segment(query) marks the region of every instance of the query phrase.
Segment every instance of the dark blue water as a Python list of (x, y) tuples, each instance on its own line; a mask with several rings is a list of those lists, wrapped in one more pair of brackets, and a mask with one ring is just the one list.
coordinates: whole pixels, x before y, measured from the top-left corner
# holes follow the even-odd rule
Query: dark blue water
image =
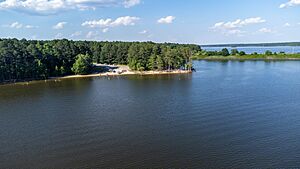
[[(275, 52), (280, 53), (278, 52), (283, 52), (291, 54), (300, 53), (300, 46), (284, 46), (266, 47), (257, 47), (253, 46), (255, 47), (239, 47), (235, 48), (234, 49), (238, 49), (238, 51), (243, 51), (247, 53), (247, 54), (251, 54), (255, 52), (260, 53), (258, 54), (262, 54), (264, 53), (268, 50), (273, 52), (273, 53)], [(228, 48), (226, 49), (230, 50), (234, 48), (231, 47), (202, 47), (202, 49), (209, 51), (220, 51), (224, 48)]]
[(0, 87), (0, 168), (300, 168), (300, 77), (300, 62), (212, 62), (200, 61), (193, 63), (198, 71), (192, 75), (138, 76), (107, 78), (71, 79), (58, 82), (41, 82), (28, 85), (13, 85)]

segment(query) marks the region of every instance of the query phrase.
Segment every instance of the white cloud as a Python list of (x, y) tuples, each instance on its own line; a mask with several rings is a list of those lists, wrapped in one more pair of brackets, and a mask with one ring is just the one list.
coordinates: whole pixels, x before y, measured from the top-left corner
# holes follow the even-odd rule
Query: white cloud
[(268, 28), (262, 28), (258, 30), (259, 32), (264, 33), (273, 33), (274, 31)]
[(73, 32), (75, 33), (71, 34), (71, 37), (76, 37), (82, 35), (82, 32), (80, 31), (76, 31), (78, 32)]
[(64, 26), (68, 23), (66, 22), (61, 22), (57, 23), (57, 24), (53, 26), (53, 29), (59, 30), (64, 28)]
[(139, 32), (139, 34), (147, 34), (149, 32), (146, 30), (142, 30), (144, 31)]
[(99, 33), (97, 31), (93, 32), (95, 31), (89, 31), (86, 36), (87, 39), (97, 39), (97, 37)]
[(109, 28), (105, 28), (101, 31), (104, 33), (107, 33), (109, 30)]
[(23, 24), (22, 24), (18, 22), (15, 22), (9, 25), (10, 28), (14, 28), (19, 29), (23, 27)]
[(122, 6), (126, 8), (128, 8), (139, 4), (141, 0), (4, 0), (0, 2), (0, 10), (2, 9), (19, 11), (20, 12), (24, 12), (32, 14), (53, 14), (57, 13), (61, 11), (70, 10), (88, 10), (92, 9), (93, 10), (104, 7), (118, 6)]
[(244, 33), (246, 32), (236, 29), (232, 30), (229, 30), (227, 33), (227, 35), (242, 35), (240, 34)]
[(25, 28), (28, 29), (38, 28), (38, 26), (28, 25), (26, 25)]
[(265, 20), (260, 17), (254, 17), (252, 18), (248, 18), (241, 20), (243, 19), (238, 19), (234, 21), (224, 22), (226, 21), (219, 22), (217, 23), (213, 26), (210, 28), (214, 31), (218, 31), (227, 36), (231, 35), (244, 36), (244, 35), (246, 32), (241, 30), (241, 28), (251, 25), (253, 25), (263, 23), (267, 21)]
[(173, 21), (177, 18), (173, 16), (166, 16), (168, 17), (161, 18), (157, 21), (158, 23), (163, 24), (169, 24), (173, 23)]
[(82, 26), (91, 27), (89, 28), (94, 28), (98, 27), (103, 28), (115, 27), (122, 26), (134, 26), (136, 23), (140, 18), (136, 17), (126, 16), (122, 17), (120, 17), (114, 20), (110, 19), (102, 19), (98, 20), (86, 21), (83, 23), (82, 22)]
[(255, 17), (253, 18), (248, 18), (243, 20), (239, 19), (235, 20), (236, 21), (224, 22), (219, 22), (215, 24), (212, 28), (215, 29), (234, 29), (243, 27), (249, 25), (263, 23), (267, 21), (265, 20), (260, 17)]
[(233, 35), (241, 37), (245, 35), (246, 32), (238, 29), (233, 29), (229, 30), (220, 32), (226, 36), (232, 36)]
[(292, 25), (290, 23), (286, 23), (285, 22), (284, 27), (290, 27)]
[(125, 0), (123, 3), (125, 8), (129, 8), (137, 5), (140, 4), (140, 0)]
[(300, 0), (289, 0), (289, 1), (280, 5), (279, 8), (284, 8), (296, 6), (300, 5)]
[(17, 29), (26, 28), (24, 29), (29, 29), (38, 28), (38, 26), (29, 25), (25, 25), (21, 23), (17, 22), (13, 22), (13, 23), (7, 25), (3, 25), (3, 27), (12, 28)]

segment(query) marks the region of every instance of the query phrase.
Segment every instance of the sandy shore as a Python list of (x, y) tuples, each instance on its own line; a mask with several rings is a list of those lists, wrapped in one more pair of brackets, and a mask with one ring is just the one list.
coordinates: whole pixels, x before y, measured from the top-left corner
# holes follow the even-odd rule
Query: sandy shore
[(54, 77), (50, 79), (64, 79), (77, 78), (96, 77), (118, 76), (137, 75), (158, 75), (177, 74), (185, 74), (192, 73), (191, 71), (183, 70), (162, 71), (133, 71), (126, 65), (111, 65), (95, 64), (95, 66), (100, 67), (108, 67), (111, 71), (103, 73), (96, 73), (85, 75), (74, 75), (62, 77)]

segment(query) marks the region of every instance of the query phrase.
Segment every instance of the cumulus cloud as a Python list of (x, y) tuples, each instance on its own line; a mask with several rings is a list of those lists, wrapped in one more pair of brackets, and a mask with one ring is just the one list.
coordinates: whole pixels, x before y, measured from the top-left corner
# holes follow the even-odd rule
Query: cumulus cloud
[(274, 31), (268, 28), (262, 28), (258, 30), (259, 32), (264, 33), (273, 33)]
[(140, 4), (140, 0), (125, 0), (123, 3), (123, 4), (125, 8), (129, 8), (137, 5)]
[(241, 30), (241, 28), (251, 25), (258, 24), (266, 22), (266, 20), (265, 20), (260, 17), (255, 17), (251, 18), (247, 18), (242, 20), (243, 19), (238, 19), (234, 21), (224, 22), (226, 21), (219, 22), (215, 24), (215, 25), (210, 28), (215, 31), (219, 31), (223, 34), (228, 35), (234, 35), (243, 36), (246, 32)]
[(25, 28), (28, 29), (38, 28), (38, 26), (29, 25), (25, 25)]
[(72, 33), (70, 37), (77, 37), (83, 34), (82, 33), (81, 31), (77, 31), (73, 33), (73, 35)]
[(243, 27), (249, 25), (253, 24), (257, 24), (266, 22), (266, 20), (265, 20), (260, 17), (256, 17), (252, 18), (248, 18), (243, 20), (239, 19), (235, 20), (236, 21), (226, 22), (219, 22), (215, 24), (212, 28), (215, 29), (234, 29)]
[(142, 30), (144, 31), (139, 32), (139, 34), (147, 34), (149, 32), (146, 30)]
[(89, 39), (97, 39), (97, 37), (99, 34), (99, 32), (97, 31), (90, 31), (86, 34), (86, 38)]
[(23, 24), (22, 24), (18, 22), (15, 22), (9, 25), (10, 28), (14, 28), (19, 29), (23, 27)]
[(296, 6), (300, 5), (300, 0), (289, 0), (289, 1), (280, 5), (279, 8), (284, 8)]
[(72, 10), (94, 10), (98, 8), (108, 7), (115, 6), (122, 6), (126, 8), (132, 7), (139, 4), (141, 0), (3, 0), (0, 4), (0, 10), (13, 10), (21, 12), (24, 12), (32, 14), (55, 14), (61, 11)]
[(66, 22), (61, 22), (57, 23), (57, 24), (53, 26), (53, 29), (59, 30), (64, 28), (64, 26), (68, 23)]
[(39, 28), (37, 26), (29, 25), (25, 25), (21, 23), (17, 22), (13, 22), (13, 23), (7, 25), (3, 25), (3, 27), (5, 27), (17, 29), (25, 28), (28, 29)]
[(245, 35), (246, 31), (243, 31), (239, 29), (231, 29), (233, 30), (222, 31), (220, 32), (226, 36), (232, 36), (232, 35), (241, 37)]
[(285, 22), (284, 27), (290, 27), (292, 25), (290, 23), (286, 23)]
[(114, 20), (109, 18), (110, 19), (104, 19), (96, 20), (86, 21), (81, 25), (83, 26), (91, 28), (98, 28), (96, 27), (105, 28), (113, 27), (124, 26), (134, 26), (136, 23), (140, 18), (136, 17), (126, 16), (122, 17), (120, 17)]
[(101, 31), (104, 33), (107, 33), (109, 30), (109, 28), (105, 28)]
[(163, 24), (169, 24), (173, 23), (173, 21), (177, 18), (173, 16), (166, 16), (168, 17), (161, 18), (157, 21), (158, 23)]

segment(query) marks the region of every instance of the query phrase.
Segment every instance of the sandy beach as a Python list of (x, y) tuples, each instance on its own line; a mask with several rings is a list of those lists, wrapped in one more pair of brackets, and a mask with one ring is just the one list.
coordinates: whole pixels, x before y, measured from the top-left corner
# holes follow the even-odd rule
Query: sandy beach
[(122, 66), (114, 72), (96, 73), (85, 75), (75, 75), (60, 77), (53, 77), (49, 79), (62, 79), (79, 78), (96, 77), (116, 76), (120, 76), (135, 75), (162, 75), (179, 74), (187, 74), (192, 73), (192, 71), (186, 70), (180, 70), (162, 71), (132, 71), (126, 68), (125, 67), (127, 66)]
[(99, 64), (95, 64), (96, 67), (107, 67), (109, 71), (100, 73), (95, 73), (84, 75), (73, 75), (61, 77), (52, 77), (48, 79), (53, 80), (78, 78), (99, 77), (118, 76), (119, 76), (138, 75), (142, 75), (140, 76), (147, 75), (161, 75), (180, 74), (188, 74), (193, 72), (189, 70), (175, 70), (167, 71), (169, 70), (159, 71), (133, 71), (126, 65), (109, 65)]

